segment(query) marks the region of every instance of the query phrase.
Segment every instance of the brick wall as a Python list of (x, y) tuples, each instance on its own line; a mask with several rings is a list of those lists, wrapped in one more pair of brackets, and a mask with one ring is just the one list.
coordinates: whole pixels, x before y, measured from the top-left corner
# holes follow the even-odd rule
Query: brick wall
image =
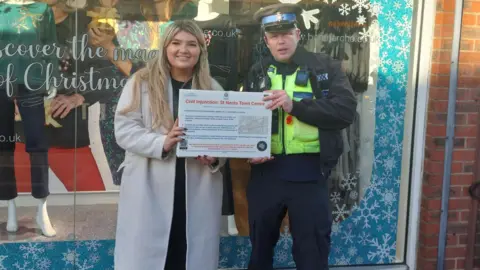
[[(473, 169), (475, 157), (476, 137), (480, 136), (477, 132), (477, 111), (478, 97), (480, 90), (480, 0), (465, 0), (464, 4), (461, 47), (459, 69), (455, 135), (449, 207), (445, 269), (464, 269), (466, 252), (467, 227), (471, 200), (468, 194), (468, 188), (473, 181)], [(431, 79), (426, 140), (425, 167), (425, 172), (423, 181), (418, 269), (426, 270), (431, 269), (436, 269), (436, 261), (438, 249), (438, 234), (440, 226), (440, 214), (445, 142), (450, 62), (453, 33), (455, 0), (437, 0), (437, 10), (435, 16), (434, 49), (432, 57)]]

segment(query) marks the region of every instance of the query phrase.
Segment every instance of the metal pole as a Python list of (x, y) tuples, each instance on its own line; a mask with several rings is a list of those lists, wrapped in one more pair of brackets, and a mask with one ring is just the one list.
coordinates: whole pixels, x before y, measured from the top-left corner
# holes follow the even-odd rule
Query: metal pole
[(455, 10), (453, 40), (452, 44), (450, 70), (450, 76), (447, 119), (445, 148), (444, 171), (442, 187), (442, 196), (441, 207), (440, 226), (438, 247), (437, 270), (444, 270), (444, 265), (445, 251), (447, 230), (449, 197), (451, 178), (451, 170), (452, 156), (454, 145), (455, 122), (456, 104), (456, 95), (458, 75), (458, 63), (461, 38), (461, 29), (463, 9), (463, 0), (456, 0)]

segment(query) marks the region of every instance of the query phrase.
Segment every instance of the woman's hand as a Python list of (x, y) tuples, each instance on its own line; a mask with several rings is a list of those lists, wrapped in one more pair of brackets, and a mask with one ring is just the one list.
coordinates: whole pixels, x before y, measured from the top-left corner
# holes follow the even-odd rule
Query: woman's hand
[(262, 158), (252, 158), (247, 160), (248, 163), (251, 164), (261, 164), (274, 159), (274, 157), (266, 157)]
[(58, 95), (52, 100), (51, 105), (51, 113), (54, 118), (58, 117), (62, 118), (66, 117), (71, 110), (81, 105), (82, 105), (85, 100), (84, 97), (78, 94), (74, 94), (69, 96), (61, 94), (59, 95)]
[(198, 156), (196, 159), (200, 161), (203, 165), (211, 165), (217, 161), (217, 158), (208, 156)]
[(178, 126), (178, 119), (177, 119), (174, 124), (174, 125), (168, 134), (164, 142), (163, 151), (168, 152), (174, 148), (178, 142), (182, 141), (184, 139), (178, 136), (180, 136), (185, 135), (184, 130), (184, 128)]

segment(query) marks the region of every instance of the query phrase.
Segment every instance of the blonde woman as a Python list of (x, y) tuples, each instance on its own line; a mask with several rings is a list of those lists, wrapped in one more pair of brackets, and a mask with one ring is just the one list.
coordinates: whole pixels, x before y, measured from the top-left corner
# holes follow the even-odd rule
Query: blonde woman
[(175, 157), (175, 146), (181, 139), (181, 135), (189, 132), (178, 126), (177, 109), (179, 89), (183, 88), (223, 90), (219, 84), (210, 76), (206, 45), (202, 31), (193, 21), (180, 20), (169, 25), (161, 38), (158, 57), (149, 62), (147, 66), (135, 73), (125, 86), (118, 103), (114, 122), (116, 139), (119, 146), (126, 150), (119, 202), (115, 254), (115, 270), (138, 270), (143, 269), (156, 270), (170, 269), (181, 270), (215, 270), (218, 264), (223, 182), (220, 170), (226, 160), (205, 156), (184, 159)]

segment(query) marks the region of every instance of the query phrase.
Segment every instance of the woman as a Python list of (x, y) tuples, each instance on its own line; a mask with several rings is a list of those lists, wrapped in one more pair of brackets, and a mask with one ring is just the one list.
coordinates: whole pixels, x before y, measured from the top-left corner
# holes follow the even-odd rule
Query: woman
[(161, 38), (158, 56), (133, 75), (124, 87), (117, 106), (114, 123), (116, 140), (119, 146), (126, 150), (126, 158), (122, 165), (124, 169), (121, 183), (117, 225), (115, 256), (115, 269), (190, 270), (215, 270), (218, 265), (222, 196), (223, 183), (220, 168), (225, 164), (225, 160), (211, 157), (177, 158), (175, 152), (176, 144), (182, 140), (181, 135), (189, 132), (178, 126), (177, 111), (179, 89), (186, 88), (224, 90), (210, 75), (205, 41), (202, 31), (193, 21), (180, 20), (169, 24)]

